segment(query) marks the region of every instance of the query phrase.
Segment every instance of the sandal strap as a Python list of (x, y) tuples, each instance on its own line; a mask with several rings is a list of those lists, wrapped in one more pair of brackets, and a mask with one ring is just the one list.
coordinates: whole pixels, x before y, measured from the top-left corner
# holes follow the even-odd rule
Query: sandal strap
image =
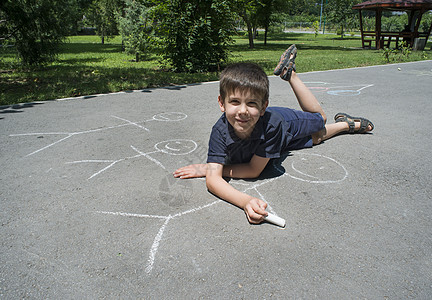
[(349, 126), (349, 133), (351, 134), (355, 133), (355, 123), (353, 119), (349, 118), (346, 117), (345, 119)]
[(365, 132), (367, 128), (369, 123), (368, 120), (367, 120), (363, 118), (361, 118), (360, 121), (360, 128), (358, 132), (360, 133), (364, 133)]

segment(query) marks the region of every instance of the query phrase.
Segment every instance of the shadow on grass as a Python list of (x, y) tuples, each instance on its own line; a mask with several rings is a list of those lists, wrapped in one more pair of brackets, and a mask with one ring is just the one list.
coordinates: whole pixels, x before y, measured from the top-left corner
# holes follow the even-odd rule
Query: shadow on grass
[(151, 92), (151, 88), (162, 88), (175, 91), (184, 89), (190, 86), (199, 84), (198, 82), (218, 80), (217, 73), (208, 73), (204, 74), (200, 73), (189, 74), (168, 72), (146, 68), (113, 68), (100, 66), (92, 67), (78, 64), (72, 65), (63, 65), (49, 66), (39, 71), (26, 74), (25, 80), (21, 77), (0, 81), (0, 87), (5, 93), (0, 98), (0, 105), (9, 105), (4, 107), (5, 113), (19, 112), (18, 106), (10, 106), (10, 104), (25, 102), (44, 101), (54, 99), (73, 97), (84, 97), (84, 99), (92, 99), (94, 94), (101, 94), (122, 91), (129, 92), (135, 90), (141, 90), (144, 92)]
[[(267, 45), (259, 44), (255, 44), (255, 47), (253, 49), (249, 49), (248, 45), (234, 45), (229, 48), (234, 52), (243, 52), (248, 51), (252, 52), (269, 51), (278, 51), (282, 54), (290, 45), (294, 43), (292, 40), (288, 40), (291, 42), (286, 44), (267, 43)], [(332, 46), (328, 45), (314, 45), (306, 43), (296, 44), (297, 50), (305, 50), (328, 51), (333, 51), (337, 50), (346, 51), (358, 51), (357, 49), (353, 49), (348, 47), (344, 47), (339, 45)]]
[(93, 53), (91, 52), (100, 53), (121, 53), (122, 51), (122, 46), (117, 44), (106, 44), (86, 43), (66, 43), (61, 46), (61, 49), (62, 53), (67, 54), (72, 54)]

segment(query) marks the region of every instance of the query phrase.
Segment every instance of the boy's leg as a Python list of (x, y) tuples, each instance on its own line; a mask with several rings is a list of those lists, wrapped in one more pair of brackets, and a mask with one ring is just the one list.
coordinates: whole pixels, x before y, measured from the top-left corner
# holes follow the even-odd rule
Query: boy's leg
[[(301, 80), (293, 70), (289, 82), (297, 98), (299, 104), (303, 111), (314, 113), (320, 113), (324, 120), (324, 123), (326, 123), (327, 119), (325, 114), (321, 106), (316, 98), (310, 90)], [(320, 131), (313, 134), (312, 135), (313, 144), (318, 144), (326, 140), (339, 134), (347, 132), (350, 130), (348, 122), (336, 122), (338, 123), (326, 124), (324, 129)], [(354, 131), (359, 131), (361, 124), (360, 122), (354, 122)], [(370, 124), (365, 131), (371, 131), (373, 128)]]
[[(337, 123), (327, 124), (326, 123), (325, 128), (320, 131), (313, 134), (312, 135), (312, 140), (314, 145), (316, 145), (326, 140), (339, 134), (349, 132), (350, 128), (349, 129), (349, 124), (345, 122), (335, 122)], [(355, 122), (354, 130), (357, 131), (359, 130), (361, 126), (360, 122)], [(372, 125), (368, 125), (366, 131), (372, 131), (373, 129)]]
[(289, 82), (294, 93), (295, 94), (299, 104), (303, 111), (307, 112), (316, 113), (320, 113), (324, 120), (326, 124), (327, 118), (321, 106), (316, 98), (310, 90), (301, 80), (293, 70)]
[[(338, 122), (331, 124), (326, 124), (327, 118), (321, 106), (316, 98), (310, 90), (301, 80), (296, 74), (294, 61), (296, 54), (290, 53), (290, 59), (283, 62), (284, 66), (280, 66), (285, 56), (281, 56), (281, 61), (277, 67), (281, 73), (280, 77), (290, 83), (292, 89), (295, 94), (299, 104), (303, 111), (313, 113), (320, 113), (324, 121), (325, 128), (318, 132), (312, 134), (312, 138), (313, 144), (319, 144), (319, 143), (341, 133), (348, 132), (352, 132), (350, 129), (350, 125), (346, 122)], [(358, 131), (362, 124), (356, 120), (354, 123), (354, 131)], [(365, 131), (369, 131), (373, 130), (373, 125), (368, 125)], [(283, 75), (288, 72), (289, 72), (288, 77)]]
[(341, 133), (347, 132), (349, 129), (348, 123), (341, 122), (340, 123), (336, 123), (328, 124), (325, 125), (325, 128), (320, 131), (313, 134), (312, 135), (312, 140), (314, 145), (316, 145), (332, 137)]

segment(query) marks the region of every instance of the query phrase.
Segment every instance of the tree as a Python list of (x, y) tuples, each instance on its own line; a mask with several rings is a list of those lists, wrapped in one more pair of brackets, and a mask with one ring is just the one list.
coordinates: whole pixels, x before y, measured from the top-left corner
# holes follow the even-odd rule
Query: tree
[(76, 18), (72, 12), (76, 12), (75, 6), (76, 2), (71, 0), (40, 0), (36, 1), (28, 0), (0, 0), (1, 31), (1, 39), (14, 44), (20, 59), (25, 65), (34, 65), (53, 60), (58, 52), (59, 46), (69, 31)]
[(105, 38), (109, 39), (118, 33), (118, 20), (117, 16), (121, 13), (124, 5), (124, 0), (93, 0), (85, 12), (85, 16), (89, 23), (96, 27), (96, 32), (101, 38), (101, 43), (104, 44)]
[(362, 2), (358, 0), (332, 0), (327, 3), (326, 1), (325, 11), (328, 19), (333, 22), (337, 25), (340, 31), (341, 36), (343, 39), (345, 28), (354, 25), (357, 20), (358, 14), (351, 8), (356, 4)]
[(130, 53), (135, 54), (137, 62), (148, 56), (149, 52), (153, 47), (152, 46), (155, 42), (151, 17), (149, 12), (150, 8), (146, 6), (146, 4), (136, 0), (127, 0), (125, 9), (123, 13), (124, 16), (119, 16), (119, 28), (124, 44), (125, 50)]
[(267, 45), (267, 38), (269, 27), (272, 21), (274, 21), (274, 15), (281, 12), (288, 11), (290, 1), (282, 0), (261, 0), (260, 4), (257, 9), (256, 16), (258, 26), (263, 26), (265, 31), (264, 38), (264, 45)]
[(227, 60), (229, 52), (228, 47), (232, 40), (231, 35), (233, 28), (231, 21), (233, 19), (231, 10), (226, 0), (195, 0), (191, 1), (181, 0), (161, 0), (155, 10), (155, 20), (158, 20), (158, 36), (161, 38), (162, 52), (163, 57), (172, 65), (174, 71), (181, 72), (192, 72), (213, 71), (219, 68), (220, 64)]
[(258, 21), (257, 14), (261, 6), (260, 0), (233, 0), (231, 6), (232, 4), (233, 9), (243, 20), (246, 25), (248, 34), (249, 44), (249, 48), (252, 49), (254, 48), (254, 41), (253, 28), (257, 26)]

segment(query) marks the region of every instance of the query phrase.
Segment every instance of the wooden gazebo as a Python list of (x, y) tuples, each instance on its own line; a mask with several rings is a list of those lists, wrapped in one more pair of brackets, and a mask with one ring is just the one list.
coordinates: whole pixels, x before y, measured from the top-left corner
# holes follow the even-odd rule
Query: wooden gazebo
[[(395, 42), (395, 48), (398, 48), (400, 42), (405, 41), (412, 47), (419, 50), (423, 49), (432, 30), (432, 23), (429, 27), (428, 32), (419, 32), (419, 28), (423, 13), (432, 10), (432, 0), (371, 0), (353, 6), (353, 9), (359, 10), (360, 18), (360, 26), (363, 48), (372, 48), (372, 43), (375, 42), (375, 48), (380, 49), (384, 47), (390, 48), (391, 43)], [(407, 12), (409, 21), (405, 29), (400, 32), (390, 32), (382, 31), (381, 26), (381, 18), (384, 10), (389, 11), (403, 11)], [(375, 31), (370, 31), (364, 30), (362, 14), (362, 10), (366, 10), (375, 11)]]

